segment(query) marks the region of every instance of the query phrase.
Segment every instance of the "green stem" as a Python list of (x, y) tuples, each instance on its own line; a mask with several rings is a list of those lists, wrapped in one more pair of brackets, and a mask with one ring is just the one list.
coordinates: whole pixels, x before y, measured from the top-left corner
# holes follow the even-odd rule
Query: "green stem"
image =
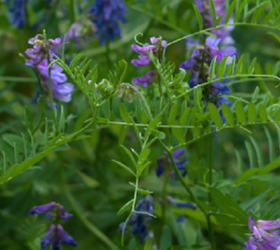
[(214, 234), (212, 227), (211, 221), (210, 219), (210, 215), (208, 215), (210, 214), (206, 215), (206, 217), (209, 233), (209, 237), (211, 244), (211, 250), (216, 250), (216, 246)]
[(172, 153), (172, 149), (168, 148), (161, 140), (159, 140), (162, 146), (164, 147), (168, 154), (171, 161), (172, 166), (179, 180), (188, 193), (189, 193), (191, 201), (197, 204), (197, 205), (201, 210), (204, 214), (206, 218), (207, 223), (209, 232), (209, 239), (211, 243), (211, 246), (212, 250), (216, 250), (215, 240), (209, 215), (207, 211), (202, 207), (196, 198), (191, 190), (185, 182), (179, 171), (177, 167)]
[(134, 199), (133, 197), (134, 201), (132, 207), (132, 208), (129, 215), (125, 221), (123, 226), (121, 240), (122, 245), (124, 245), (124, 232), (126, 228), (128, 222), (131, 216), (132, 216), (135, 209), (136, 202), (138, 189), (139, 179), (140, 178), (136, 178), (135, 186), (134, 195)]
[(222, 27), (237, 26), (251, 26), (256, 27), (273, 30), (276, 31), (280, 31), (280, 29), (276, 27), (265, 25), (260, 24), (246, 23), (231, 23), (229, 24), (225, 24), (214, 27), (212, 27), (196, 32), (186, 36), (184, 36), (167, 44), (166, 47), (167, 47), (178, 42), (187, 38), (190, 37), (201, 34), (205, 33), (205, 31), (210, 31), (215, 29), (224, 28)]
[(63, 168), (61, 165), (59, 168), (59, 173), (61, 189), (66, 197), (71, 206), (83, 224), (98, 238), (102, 241), (111, 249), (112, 249), (115, 247), (113, 242), (102, 232), (90, 222), (88, 220), (80, 210), (78, 206), (70, 193), (67, 189), (66, 186), (63, 173)]
[(44, 33), (44, 37), (46, 48), (47, 55), (48, 67), (48, 89), (51, 108), (53, 118), (56, 130), (56, 134), (59, 133), (59, 128), (56, 116), (56, 111), (53, 104), (52, 88), (51, 79), (51, 63), (49, 49), (47, 37), (45, 30)]

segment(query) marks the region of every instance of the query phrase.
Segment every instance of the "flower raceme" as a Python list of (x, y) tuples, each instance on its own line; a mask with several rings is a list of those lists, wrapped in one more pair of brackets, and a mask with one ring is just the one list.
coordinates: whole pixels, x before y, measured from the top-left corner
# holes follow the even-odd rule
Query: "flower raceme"
[(103, 44), (109, 40), (114, 41), (117, 37), (121, 38), (121, 28), (119, 25), (119, 21), (126, 22), (126, 19), (124, 15), (127, 11), (124, 2), (121, 0), (96, 0), (95, 3), (88, 8), (88, 13), (92, 21), (96, 26), (98, 30), (98, 33), (100, 37), (100, 44)]
[[(136, 45), (135, 44), (131, 46), (134, 51), (139, 54), (138, 59), (134, 59), (130, 62), (136, 67), (148, 65), (152, 63), (152, 62), (148, 54), (150, 52), (152, 52), (154, 56), (158, 57), (159, 58), (162, 51), (166, 48), (167, 42), (163, 40), (162, 39), (161, 37), (157, 38), (155, 37), (151, 37), (150, 40), (152, 45), (146, 43), (142, 46)], [(135, 84), (140, 85), (138, 84), (143, 84), (144, 87), (147, 87), (155, 81), (158, 76), (158, 74), (157, 70), (152, 70), (147, 72), (144, 76), (134, 78), (132, 82)]]
[[(41, 79), (40, 80), (41, 86), (44, 92), (44, 94), (48, 94), (49, 90), (48, 85), (49, 85), (48, 58), (48, 53), (51, 61), (55, 58), (52, 56), (56, 53), (52, 52), (57, 49), (61, 42), (60, 38), (53, 39), (49, 39), (45, 42), (44, 35), (39, 34), (32, 38), (27, 42), (33, 46), (33, 48), (30, 48), (25, 51), (25, 55), (29, 58), (26, 62), (26, 65), (34, 68), (39, 74)], [(54, 99), (65, 102), (69, 102), (71, 99), (71, 93), (74, 89), (74, 86), (70, 83), (65, 83), (67, 79), (66, 75), (62, 73), (63, 69), (56, 64), (52, 64), (51, 68), (51, 72), (50, 76), (51, 80), (52, 94)], [(54, 103), (55, 107), (58, 108), (57, 104)]]
[(4, 3), (6, 4), (10, 4), (9, 9), (9, 19), (10, 23), (11, 23), (19, 29), (21, 29), (23, 28), (25, 24), (27, 19), (26, 16), (25, 0), (5, 0)]
[[(145, 212), (152, 215), (154, 214), (154, 210), (152, 204), (151, 205), (152, 200), (152, 196), (148, 195), (143, 199), (142, 199), (136, 204), (135, 211), (130, 218), (126, 226), (132, 226), (132, 233), (133, 235), (138, 234), (139, 240), (141, 244), (145, 238), (148, 234), (148, 223), (151, 219), (151, 216), (144, 214), (136, 213), (139, 212)], [(122, 232), (123, 228), (124, 228), (125, 224), (123, 221), (119, 226), (118, 232)]]
[[(253, 216), (249, 216), (248, 221), (248, 225), (251, 232), (253, 234), (245, 244), (246, 248), (246, 250), (279, 250), (280, 248), (280, 239), (279, 230), (275, 230), (280, 228), (280, 219), (274, 220), (259, 220), (255, 221), (252, 217)], [(248, 210), (252, 212), (251, 208)]]
[[(189, 60), (183, 62), (179, 67), (186, 70), (192, 69), (192, 73), (189, 82), (189, 86), (192, 88), (198, 85), (206, 82), (209, 74), (209, 69), (211, 62), (215, 57), (218, 62), (221, 62), (224, 56), (227, 55), (226, 65), (232, 63), (232, 56), (236, 54), (236, 48), (232, 46), (228, 46), (221, 49), (220, 50), (218, 46), (222, 39), (216, 39), (212, 37), (207, 37), (205, 45), (193, 50), (192, 54)], [(205, 100), (214, 103), (218, 109), (222, 103), (226, 103), (230, 106), (232, 105), (228, 98), (221, 95), (227, 95), (231, 93), (231, 91), (229, 87), (223, 83), (217, 81), (205, 86), (203, 92)], [(224, 117), (220, 111), (221, 118), (224, 122)], [(216, 78), (214, 75), (214, 81)]]
[(69, 220), (73, 215), (66, 212), (63, 206), (54, 202), (51, 202), (46, 204), (38, 206), (33, 207), (28, 213), (33, 214), (41, 214), (49, 210), (52, 210), (52, 212), (49, 211), (46, 215), (47, 219), (51, 221), (52, 222), (46, 235), (41, 241), (41, 249), (46, 250), (48, 245), (52, 244), (52, 246), (53, 250), (59, 250), (60, 248), (59, 244), (61, 243), (65, 243), (73, 246), (77, 246), (77, 244), (73, 238), (65, 231), (61, 225), (56, 223), (58, 216), (64, 220)]

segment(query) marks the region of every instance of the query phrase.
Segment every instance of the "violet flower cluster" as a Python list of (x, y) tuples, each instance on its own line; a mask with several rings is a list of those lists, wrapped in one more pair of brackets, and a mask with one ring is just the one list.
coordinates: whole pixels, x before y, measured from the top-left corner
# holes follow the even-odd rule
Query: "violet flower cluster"
[[(227, 59), (226, 64), (230, 64), (232, 60), (232, 56), (236, 54), (236, 48), (232, 46), (228, 46), (221, 49), (217, 48), (221, 40), (222, 39), (216, 39), (212, 37), (207, 37), (205, 45), (194, 50), (193, 51), (190, 59), (184, 62), (179, 67), (186, 70), (192, 69), (192, 74), (189, 83), (190, 87), (192, 88), (198, 85), (206, 82), (209, 74), (209, 67), (214, 57), (216, 56), (218, 62), (222, 61), (224, 54), (228, 55)], [(214, 103), (218, 109), (222, 103), (227, 103), (230, 107), (232, 104), (227, 97), (221, 95), (227, 95), (231, 93), (230, 88), (226, 85), (217, 81), (209, 85), (205, 86), (203, 92), (205, 100)], [(224, 118), (221, 112), (220, 112), (222, 120), (224, 121)]]
[[(126, 226), (132, 226), (132, 233), (133, 235), (138, 234), (139, 240), (141, 244), (145, 238), (148, 234), (148, 223), (151, 219), (151, 216), (150, 216), (146, 214), (136, 213), (139, 212), (145, 212), (152, 215), (154, 214), (154, 210), (152, 204), (151, 205), (152, 200), (152, 196), (148, 195), (143, 199), (142, 199), (136, 204), (135, 211), (130, 218)], [(125, 222), (122, 222), (119, 226), (118, 232), (122, 232), (123, 229), (125, 225)]]
[[(26, 61), (26, 65), (34, 68), (39, 74), (41, 78), (40, 82), (44, 92), (47, 95), (49, 91), (48, 84), (49, 86), (48, 61), (48, 53), (50, 58), (50, 63), (54, 59), (53, 54), (55, 54), (53, 51), (57, 50), (58, 45), (59, 46), (61, 41), (60, 38), (52, 39), (48, 39), (48, 42), (44, 41), (43, 35), (39, 34), (32, 38), (27, 42), (33, 46), (33, 48), (30, 48), (25, 51), (25, 55), (30, 59)], [(60, 101), (67, 102), (71, 101), (71, 93), (74, 89), (73, 84), (69, 83), (65, 83), (67, 79), (66, 75), (62, 73), (63, 69), (56, 64), (52, 64), (51, 69), (51, 75), (50, 73), (51, 80), (52, 94), (54, 99), (56, 99)], [(58, 107), (55, 102), (54, 105), (57, 109)]]
[(125, 5), (122, 0), (96, 0), (95, 3), (88, 8), (88, 13), (92, 21), (97, 27), (100, 38), (100, 44), (103, 44), (109, 40), (114, 41), (117, 37), (121, 38), (121, 28), (119, 25), (119, 21), (126, 22), (125, 14), (127, 10)]
[[(176, 158), (178, 158), (184, 154), (186, 152), (182, 149), (179, 149), (172, 152), (176, 166), (181, 173), (181, 177), (185, 177), (187, 174), (185, 166), (187, 163), (187, 161), (185, 160), (180, 160)], [(166, 151), (164, 154), (167, 157), (160, 157), (157, 159), (158, 165), (156, 170), (156, 174), (159, 178), (166, 170), (167, 172), (166, 168), (165, 159), (167, 159), (168, 165), (172, 166), (171, 161)], [(169, 176), (173, 177), (171, 178), (177, 179), (176, 173), (173, 171), (169, 171)]]
[[(195, 3), (198, 8), (199, 11), (202, 15), (204, 23), (204, 28), (210, 28), (214, 26), (214, 25), (211, 14), (211, 10), (209, 0), (195, 0)], [(234, 28), (234, 26), (226, 26), (228, 27), (224, 27), (216, 29), (211, 30), (210, 32), (218, 36), (216, 37), (221, 39), (221, 43), (227, 45), (236, 43), (233, 39), (230, 34), (231, 32)], [(222, 19), (220, 21), (218, 25), (223, 25), (226, 14), (225, 7), (226, 1), (224, 0), (213, 0), (217, 17), (221, 16), (222, 14), (224, 15)], [(228, 22), (228, 24), (233, 23), (233, 18), (231, 17)]]
[[(138, 45), (135, 45), (135, 44), (131, 46), (134, 51), (139, 54), (138, 59), (134, 59), (130, 62), (135, 66), (137, 67), (140, 66), (144, 66), (152, 63), (152, 62), (148, 54), (148, 52), (152, 51), (153, 55), (159, 58), (161, 53), (166, 47), (167, 43), (166, 41), (162, 41), (162, 38), (151, 37), (150, 40), (152, 45), (145, 43), (142, 47)], [(144, 76), (134, 78), (132, 82), (135, 84), (143, 84), (144, 87), (148, 87), (151, 84), (157, 79), (158, 75), (158, 74), (157, 70), (152, 70), (147, 72)]]
[(9, 5), (8, 12), (9, 10), (9, 20), (13, 25), (19, 29), (22, 29), (27, 21), (26, 12), (25, 0), (5, 0), (4, 3)]
[[(246, 248), (246, 250), (279, 250), (280, 246), (280, 231), (275, 229), (280, 229), (280, 219), (274, 220), (259, 220), (255, 221), (252, 217), (253, 216), (249, 216), (248, 223), (249, 228), (252, 234), (253, 234), (245, 244)], [(251, 208), (248, 210), (252, 212)]]
[(41, 249), (46, 250), (48, 246), (48, 245), (52, 244), (52, 249), (55, 250), (59, 250), (60, 248), (60, 243), (65, 243), (73, 246), (77, 246), (77, 244), (73, 238), (66, 232), (60, 224), (57, 224), (56, 220), (58, 219), (58, 216), (63, 219), (67, 221), (73, 216), (73, 215), (66, 212), (63, 206), (58, 204), (54, 202), (51, 202), (46, 204), (38, 206), (33, 207), (28, 213), (31, 214), (41, 214), (49, 210), (53, 211), (46, 214), (47, 219), (51, 221), (52, 222), (46, 235), (41, 241)]

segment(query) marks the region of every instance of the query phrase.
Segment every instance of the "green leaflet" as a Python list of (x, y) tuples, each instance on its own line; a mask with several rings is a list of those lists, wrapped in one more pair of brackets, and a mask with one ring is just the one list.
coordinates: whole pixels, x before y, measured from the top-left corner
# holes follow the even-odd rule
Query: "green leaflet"
[(239, 185), (243, 183), (250, 178), (259, 171), (259, 168), (253, 168), (249, 169), (241, 174), (235, 181), (235, 185)]
[(245, 123), (247, 119), (246, 120), (246, 116), (243, 105), (242, 104), (239, 100), (237, 103), (236, 101), (235, 107), (235, 111), (238, 119), (240, 123), (244, 124)]
[(222, 105), (221, 106), (223, 115), (227, 123), (232, 126), (234, 125), (234, 117), (232, 112), (228, 105), (226, 103), (222, 103)]
[(203, 20), (201, 15), (196, 5), (194, 4), (193, 3), (193, 7), (195, 11), (195, 12), (198, 22), (200, 30), (203, 30)]
[(125, 204), (124, 204), (122, 208), (120, 208), (120, 210), (116, 213), (119, 215), (123, 213), (132, 207), (133, 203), (134, 203), (134, 199), (133, 199), (129, 201)]
[(255, 123), (257, 119), (257, 111), (255, 106), (251, 101), (248, 105), (248, 111), (247, 109), (248, 119), (251, 121), (249, 122)]
[(217, 108), (216, 107), (213, 103), (208, 103), (208, 106), (211, 117), (216, 125), (217, 125), (218, 128), (221, 128), (223, 125), (223, 123)]

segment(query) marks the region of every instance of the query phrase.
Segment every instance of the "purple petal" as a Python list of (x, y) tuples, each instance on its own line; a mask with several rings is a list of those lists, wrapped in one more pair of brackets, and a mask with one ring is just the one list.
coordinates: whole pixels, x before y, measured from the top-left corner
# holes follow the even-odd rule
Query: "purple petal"
[(69, 235), (68, 234), (59, 223), (57, 226), (57, 230), (59, 237), (60, 235), (60, 240), (64, 243), (66, 243), (73, 246), (77, 246), (77, 244), (73, 238), (74, 237), (72, 237)]
[(157, 47), (154, 45), (150, 45), (147, 43), (142, 46), (144, 47), (142, 47), (138, 45), (131, 45), (132, 48), (136, 53), (148, 55), (148, 51), (153, 50), (151, 51), (157, 50)]
[(56, 203), (55, 202), (51, 202), (43, 205), (33, 207), (28, 213), (31, 214), (40, 214), (45, 212), (46, 211), (56, 207)]
[(69, 220), (73, 215), (74, 214), (70, 214), (66, 212), (65, 211), (64, 207), (61, 205), (59, 205), (58, 208), (58, 214), (61, 218), (65, 220)]
[(278, 228), (280, 228), (280, 219), (276, 219), (278, 220), (257, 220), (256, 225), (257, 223), (257, 227), (262, 229), (265, 230), (274, 230)]
[(220, 38), (216, 39), (210, 36), (206, 38), (206, 40), (205, 44), (209, 46), (210, 47), (215, 48), (213, 49), (218, 49), (218, 44), (219, 44), (221, 40)]
[(142, 77), (138, 77), (133, 79), (133, 83), (136, 84), (143, 84), (144, 87), (148, 87), (149, 85), (153, 83), (158, 76), (158, 74), (157, 70), (153, 70), (148, 72)]
[(46, 235), (41, 241), (41, 248), (44, 250), (46, 250), (47, 246), (51, 243), (51, 239), (56, 228), (55, 225), (51, 225)]
[(183, 149), (178, 149), (172, 152), (172, 153), (175, 158), (177, 158), (184, 154), (185, 152), (185, 150)]
[(141, 55), (140, 54), (139, 59), (134, 59), (130, 62), (135, 66), (137, 67), (140, 66), (144, 66), (149, 64), (152, 63), (152, 62), (149, 56), (147, 55)]
[(258, 247), (257, 247), (254, 239), (253, 236), (251, 236), (248, 241), (249, 242), (246, 242), (244, 243), (246, 247), (246, 250), (258, 250)]

